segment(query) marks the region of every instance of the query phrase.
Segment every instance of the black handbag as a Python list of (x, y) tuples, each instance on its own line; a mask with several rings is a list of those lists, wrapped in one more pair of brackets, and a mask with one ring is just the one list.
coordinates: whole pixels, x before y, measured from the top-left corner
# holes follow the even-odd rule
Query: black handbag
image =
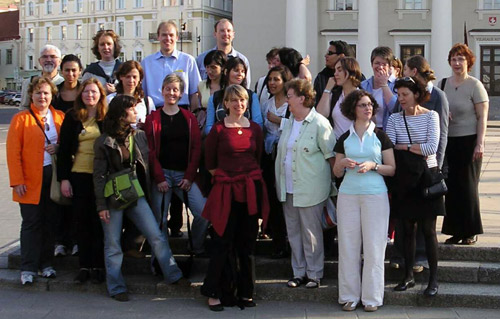
[(134, 160), (133, 161), (134, 139), (131, 134), (129, 137), (129, 147), (131, 167), (112, 174), (108, 175), (104, 190), (104, 195), (107, 200), (108, 207), (112, 209), (122, 210), (136, 203), (139, 198), (144, 196), (144, 192), (137, 177)]
[[(439, 169), (434, 170), (429, 169), (426, 164), (425, 171), (423, 181), (422, 190), (422, 194), (423, 198), (431, 200), (431, 199), (435, 199), (445, 195), (447, 193), (448, 189), (444, 179), (443, 175)], [(403, 112), (403, 117), (407, 133), (410, 143), (413, 144), (411, 138), (408, 127), (404, 110)]]

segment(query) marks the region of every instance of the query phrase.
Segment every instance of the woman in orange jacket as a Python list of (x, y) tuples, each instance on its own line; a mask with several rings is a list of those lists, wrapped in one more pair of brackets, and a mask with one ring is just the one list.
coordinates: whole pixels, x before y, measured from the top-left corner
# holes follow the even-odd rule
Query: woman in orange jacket
[(50, 104), (57, 91), (55, 86), (50, 79), (41, 77), (33, 80), (29, 87), (28, 91), (31, 101), (30, 109), (17, 113), (12, 119), (7, 137), (7, 159), (10, 181), (10, 185), (13, 189), (13, 200), (20, 203), (20, 209), (22, 218), (21, 231), (21, 281), (23, 285), (33, 283), (34, 277), (40, 269), (42, 277), (55, 279), (56, 273), (52, 266), (53, 246), (52, 216), (57, 207), (50, 198), (50, 190), (52, 175), (52, 166), (51, 155), (56, 153), (58, 145), (57, 143), (61, 124), (64, 118), (64, 113), (53, 108)]

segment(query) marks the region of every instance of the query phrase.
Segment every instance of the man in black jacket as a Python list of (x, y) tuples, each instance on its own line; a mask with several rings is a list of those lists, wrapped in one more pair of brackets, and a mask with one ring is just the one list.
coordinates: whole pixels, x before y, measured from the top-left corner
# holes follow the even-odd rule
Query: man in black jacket
[(353, 50), (350, 45), (343, 41), (340, 40), (336, 41), (330, 41), (328, 50), (325, 55), (325, 68), (320, 72), (318, 74), (314, 81), (314, 89), (316, 93), (316, 105), (320, 99), (325, 88), (329, 78), (334, 76), (335, 69), (335, 65), (340, 58), (345, 57), (351, 57), (355, 58), (355, 54)]

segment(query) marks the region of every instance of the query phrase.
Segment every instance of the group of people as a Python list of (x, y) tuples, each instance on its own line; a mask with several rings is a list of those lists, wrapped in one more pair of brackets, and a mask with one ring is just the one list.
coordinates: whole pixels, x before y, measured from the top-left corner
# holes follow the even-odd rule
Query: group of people
[[(323, 277), (324, 259), (323, 216), (328, 199), (336, 202), (339, 255), (339, 302), (345, 311), (354, 311), (361, 303), (366, 311), (376, 311), (384, 302), (384, 260), (388, 236), (396, 229), (395, 247), (404, 263), (405, 277), (394, 289), (400, 292), (416, 285), (413, 276), (421, 248), (428, 262), (430, 274), (425, 296), (438, 294), (436, 216), (445, 215), (442, 232), (451, 235), (446, 244), (474, 244), (482, 230), (479, 208), (478, 187), (488, 111), (488, 96), (480, 81), (468, 75), (475, 58), (466, 45), (456, 43), (447, 56), (454, 75), (433, 86), (434, 73), (423, 56), (411, 56), (403, 66), (388, 47), (376, 47), (370, 56), (374, 75), (366, 80), (348, 43), (332, 40), (325, 56), (325, 67), (313, 81), (305, 59), (293, 48), (272, 49), (266, 56), (270, 72), (258, 80), (254, 91), (250, 90), (250, 66), (247, 58), (233, 48), (234, 30), (230, 20), (222, 19), (215, 24), (216, 47), (195, 58), (177, 50), (178, 28), (174, 21), (162, 22), (156, 30), (161, 49), (140, 62), (117, 60), (121, 49), (118, 35), (110, 29), (97, 32), (92, 50), (98, 60), (84, 68), (76, 55), (62, 55), (58, 48), (47, 44), (40, 53), (42, 76), (26, 81), (27, 108), (13, 117), (7, 139), (7, 158), (14, 201), (20, 202), (21, 218), (21, 284), (31, 284), (37, 274), (50, 279), (57, 275), (52, 265), (53, 255), (78, 254), (80, 268), (75, 282), (106, 282), (110, 296), (121, 302), (129, 299), (121, 270), (123, 251), (134, 250), (137, 236), (143, 235), (151, 247), (151, 252), (167, 283), (189, 287), (172, 254), (167, 237), (183, 236), (177, 221), (182, 225), (182, 201), (193, 214), (191, 250), (195, 255), (211, 258), (201, 290), (213, 312), (229, 306), (253, 307), (254, 277), (252, 261), (259, 230), (273, 239), (274, 259), (290, 257), (293, 274), (287, 287), (319, 288)], [(139, 197), (131, 206), (117, 208), (110, 203), (108, 183), (115, 174), (129, 168), (135, 173), (141, 190)], [(449, 193), (431, 199), (422, 196), (422, 188), (430, 186), (425, 176), (445, 177)], [(51, 199), (52, 175), (56, 173), (62, 196), (72, 199), (72, 206), (57, 206)], [(211, 249), (205, 251), (205, 238), (211, 236)]]

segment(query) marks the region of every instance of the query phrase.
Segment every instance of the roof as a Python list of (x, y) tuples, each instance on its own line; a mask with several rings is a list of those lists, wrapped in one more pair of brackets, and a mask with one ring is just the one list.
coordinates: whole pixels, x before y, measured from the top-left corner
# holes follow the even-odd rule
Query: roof
[(0, 13), (0, 21), (2, 21), (2, 28), (0, 28), (0, 41), (12, 40), (13, 39), (20, 39), (19, 30), (19, 10), (14, 11), (4, 12)]

